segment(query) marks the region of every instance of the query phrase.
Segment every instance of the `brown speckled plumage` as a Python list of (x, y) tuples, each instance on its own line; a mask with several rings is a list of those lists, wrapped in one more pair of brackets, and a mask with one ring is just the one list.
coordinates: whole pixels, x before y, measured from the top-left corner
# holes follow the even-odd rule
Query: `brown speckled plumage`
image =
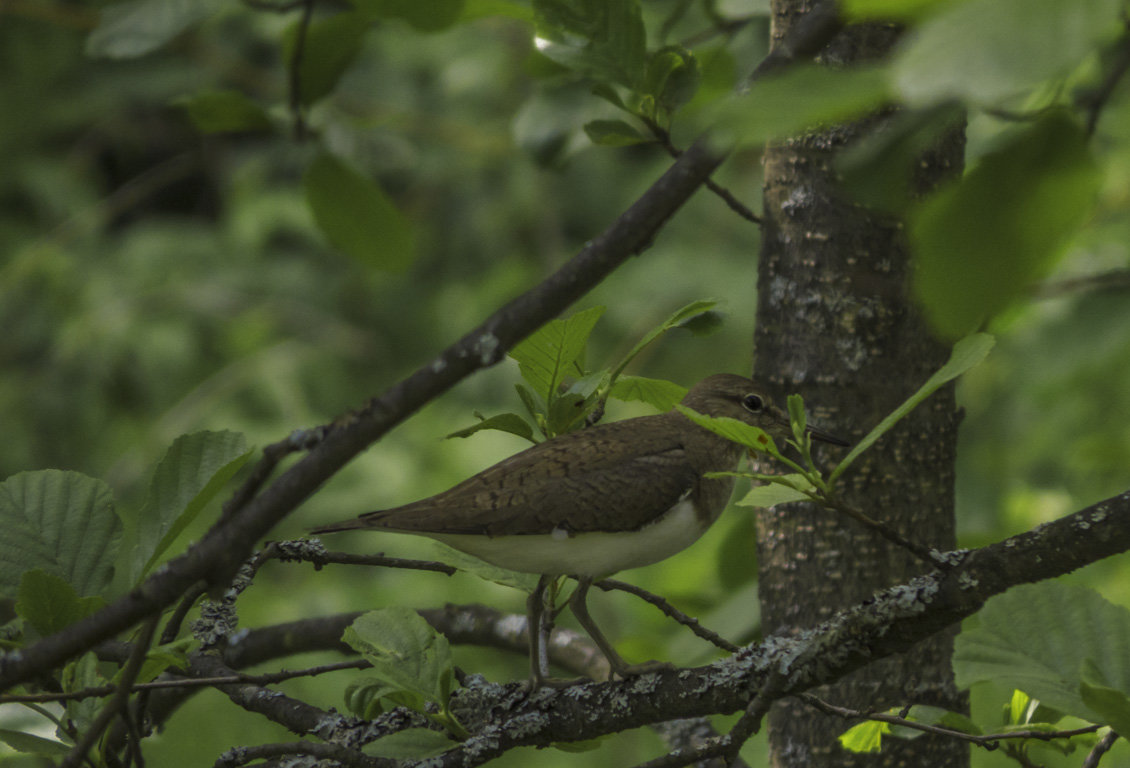
[[(572, 533), (633, 531), (652, 523), (683, 498), (689, 498), (705, 525), (712, 523), (725, 506), (733, 486), (732, 479), (703, 479), (703, 473), (734, 469), (742, 450), (739, 446), (696, 425), (674, 410), (665, 414), (622, 420), (557, 437), (510, 457), (440, 494), (396, 508), (367, 513), (353, 520), (317, 528), (314, 533), (359, 529), (376, 529), (420, 534), (437, 533), (475, 534), (488, 536), (548, 534), (555, 530)], [(741, 419), (779, 437), (789, 434), (788, 417), (760, 394), (766, 406), (756, 414), (742, 406), (742, 398), (761, 392), (754, 382), (738, 375), (720, 374), (705, 379), (689, 391), (682, 404), (705, 414)]]

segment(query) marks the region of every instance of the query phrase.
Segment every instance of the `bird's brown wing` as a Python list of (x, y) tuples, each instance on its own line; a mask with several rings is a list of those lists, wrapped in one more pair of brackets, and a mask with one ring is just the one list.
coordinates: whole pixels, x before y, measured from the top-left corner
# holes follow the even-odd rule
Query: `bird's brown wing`
[(635, 530), (651, 522), (695, 489), (699, 477), (687, 459), (677, 431), (653, 430), (642, 455), (638, 429), (627, 427), (635, 419), (596, 427), (546, 442), (509, 458), (441, 494), (397, 508), (370, 513), (333, 529), (372, 528), (422, 533), (436, 532), (489, 535), (547, 534), (556, 529), (570, 532)]

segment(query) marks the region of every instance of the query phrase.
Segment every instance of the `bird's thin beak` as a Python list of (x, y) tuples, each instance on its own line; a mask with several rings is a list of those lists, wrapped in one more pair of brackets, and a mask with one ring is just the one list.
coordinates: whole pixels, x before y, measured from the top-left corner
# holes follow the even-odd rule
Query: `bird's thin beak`
[(814, 439), (834, 445), (846, 447), (850, 445), (850, 443), (823, 430), (812, 426), (808, 426), (805, 431)]

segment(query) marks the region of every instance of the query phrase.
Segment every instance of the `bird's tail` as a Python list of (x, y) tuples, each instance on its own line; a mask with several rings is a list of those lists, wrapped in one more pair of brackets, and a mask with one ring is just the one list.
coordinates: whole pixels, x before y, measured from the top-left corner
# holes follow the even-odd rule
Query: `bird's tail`
[(310, 535), (318, 535), (337, 532), (362, 529), (375, 527), (374, 520), (377, 516), (381, 515), (383, 511), (378, 511), (364, 514), (356, 518), (320, 526), (310, 530)]

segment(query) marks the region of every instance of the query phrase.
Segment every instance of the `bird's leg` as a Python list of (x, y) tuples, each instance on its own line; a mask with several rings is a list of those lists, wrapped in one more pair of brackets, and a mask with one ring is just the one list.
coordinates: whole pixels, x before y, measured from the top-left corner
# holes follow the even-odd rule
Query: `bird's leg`
[(578, 586), (569, 599), (569, 605), (574, 615), (608, 660), (613, 674), (624, 677), (673, 668), (670, 663), (655, 661), (651, 661), (633, 665), (629, 664), (619, 655), (596, 625), (588, 611), (586, 601), (587, 593), (593, 581), (592, 577), (577, 577)]
[(527, 599), (527, 628), (529, 647), (530, 677), (527, 685), (531, 692), (538, 689), (546, 678), (548, 663), (547, 654), (543, 653), (547, 647), (548, 638), (543, 639), (543, 622), (545, 594), (551, 578), (547, 575), (541, 575), (534, 590)]
[(529, 640), (530, 668), (530, 677), (527, 683), (527, 688), (531, 693), (542, 687), (565, 687), (591, 681), (585, 677), (566, 679), (549, 677), (548, 651), (555, 618), (559, 611), (552, 606), (546, 606), (546, 599), (551, 595), (556, 594), (556, 590), (550, 588), (558, 577), (543, 574), (527, 601), (527, 629)]

